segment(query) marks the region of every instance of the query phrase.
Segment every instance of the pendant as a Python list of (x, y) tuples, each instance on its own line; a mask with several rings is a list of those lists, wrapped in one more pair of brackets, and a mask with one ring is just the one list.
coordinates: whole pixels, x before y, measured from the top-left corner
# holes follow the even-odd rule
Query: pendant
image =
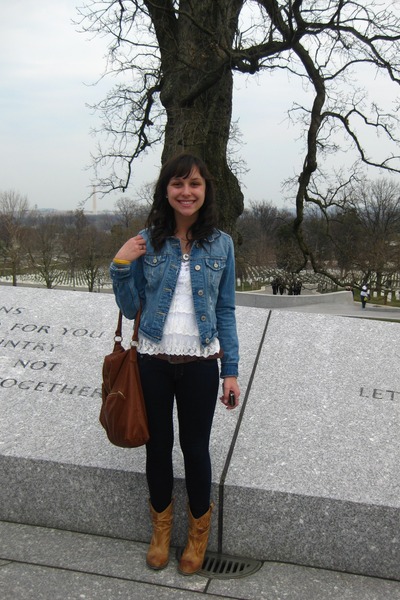
[(182, 260), (186, 262), (189, 261), (190, 257), (191, 256), (187, 253), (184, 253), (182, 256)]

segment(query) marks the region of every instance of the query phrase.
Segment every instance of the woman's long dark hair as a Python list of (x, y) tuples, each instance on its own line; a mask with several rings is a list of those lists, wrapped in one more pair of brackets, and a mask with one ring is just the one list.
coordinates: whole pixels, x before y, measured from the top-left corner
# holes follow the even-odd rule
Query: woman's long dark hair
[(145, 225), (150, 229), (150, 234), (152, 245), (156, 250), (160, 250), (167, 238), (174, 235), (176, 228), (174, 212), (167, 199), (167, 187), (171, 179), (175, 177), (182, 178), (188, 178), (193, 169), (197, 168), (201, 176), (206, 180), (205, 200), (199, 211), (198, 218), (189, 229), (188, 234), (191, 243), (196, 240), (202, 241), (210, 235), (216, 227), (217, 219), (215, 205), (215, 192), (212, 178), (205, 163), (199, 157), (186, 153), (182, 153), (169, 160), (163, 165), (155, 188), (152, 206)]

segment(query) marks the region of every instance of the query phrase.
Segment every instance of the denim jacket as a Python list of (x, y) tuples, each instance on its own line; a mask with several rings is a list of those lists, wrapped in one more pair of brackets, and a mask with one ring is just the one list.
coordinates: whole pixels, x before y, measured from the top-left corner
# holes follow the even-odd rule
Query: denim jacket
[[(202, 245), (198, 241), (193, 244), (190, 254), (190, 272), (195, 314), (201, 343), (205, 347), (217, 336), (224, 353), (221, 362), (221, 377), (238, 376), (238, 340), (235, 313), (235, 275), (233, 242), (230, 236), (220, 230), (215, 230)], [(141, 301), (142, 311), (139, 333), (157, 343), (161, 341), (164, 325), (169, 311), (181, 264), (182, 253), (179, 238), (169, 237), (160, 251), (155, 251), (151, 243), (148, 230), (144, 230), (140, 232), (146, 242), (147, 253), (128, 265), (111, 264), (110, 271), (116, 301), (124, 316), (134, 320)]]

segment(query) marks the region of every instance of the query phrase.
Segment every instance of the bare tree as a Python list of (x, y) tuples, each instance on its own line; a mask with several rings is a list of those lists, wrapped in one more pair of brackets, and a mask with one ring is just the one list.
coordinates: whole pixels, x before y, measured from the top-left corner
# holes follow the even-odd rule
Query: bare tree
[(250, 264), (256, 266), (266, 265), (270, 266), (276, 264), (276, 233), (281, 223), (280, 211), (269, 202), (250, 202), (250, 209), (245, 209), (238, 222), (237, 226), (239, 234), (240, 245), (237, 254), (237, 261), (245, 265)]
[(11, 271), (13, 287), (17, 285), (17, 276), (20, 270), (21, 265), (27, 253), (26, 248), (23, 242), (24, 225), (28, 214), (29, 206), (27, 197), (20, 194), (13, 190), (0, 192), (0, 251), (3, 257), (6, 267)]
[(277, 246), (276, 250), (277, 260), (277, 267), (285, 273), (285, 279), (286, 283), (295, 276), (293, 274), (300, 272), (303, 266), (303, 256), (296, 239), (292, 225), (292, 219), (290, 219), (285, 223), (281, 224), (277, 233)]
[(45, 285), (49, 289), (53, 288), (63, 277), (62, 269), (63, 265), (62, 260), (62, 248), (60, 239), (62, 228), (62, 219), (56, 215), (42, 215), (38, 212), (34, 222), (34, 226), (30, 228), (27, 241), (30, 263), (38, 277)]
[(98, 281), (104, 264), (109, 262), (110, 250), (110, 237), (105, 232), (97, 230), (95, 226), (88, 226), (85, 230), (80, 246), (80, 263), (82, 275), (87, 285), (89, 292), (93, 292), (97, 281)]
[(147, 207), (137, 201), (126, 198), (120, 198), (116, 203), (115, 221), (111, 228), (112, 240), (112, 246), (115, 252), (129, 237), (137, 234), (137, 232), (143, 228), (148, 211)]
[(399, 271), (400, 264), (398, 258), (399, 253), (400, 225), (400, 186), (389, 179), (380, 179), (374, 182), (367, 181), (360, 184), (354, 192), (352, 200), (357, 210), (362, 237), (359, 247), (359, 268), (363, 271), (365, 279), (373, 275), (376, 282), (376, 289), (380, 293), (383, 287), (388, 291), (391, 287), (391, 281), (394, 273)]
[(142, 207), (138, 206), (138, 203), (128, 198), (121, 198), (116, 201), (116, 212), (117, 218), (120, 223), (125, 229), (130, 231), (134, 229), (138, 225), (138, 221), (141, 220), (142, 212)]
[[(243, 210), (243, 197), (237, 179), (228, 166), (227, 151), (232, 111), (233, 72), (252, 75), (266, 71), (284, 69), (290, 77), (300, 78), (310, 91), (310, 104), (302, 107), (294, 102), (292, 116), (302, 119), (304, 127), (304, 163), (295, 178), (291, 194), (296, 204), (296, 217), (293, 226), (303, 256), (302, 267), (309, 259), (316, 270), (320, 269), (303, 233), (302, 226), (306, 204), (313, 203), (324, 213), (344, 199), (338, 192), (357, 172), (354, 165), (338, 184), (337, 177), (332, 180), (322, 168), (325, 158), (346, 145), (355, 151), (359, 162), (393, 172), (399, 172), (398, 139), (398, 116), (395, 109), (390, 113), (379, 109), (377, 102), (366, 103), (365, 92), (352, 86), (355, 74), (362, 69), (368, 77), (383, 76), (397, 86), (400, 72), (400, 17), (394, 3), (387, 0), (360, 2), (353, 0), (250, 0), (205, 0), (194, 2), (187, 0), (87, 0), (86, 6), (80, 10), (82, 30), (111, 36), (108, 69), (111, 73), (127, 73), (130, 77), (115, 87), (98, 107), (102, 114), (104, 128), (108, 135), (109, 147), (99, 149), (97, 166), (109, 160), (110, 173), (99, 180), (101, 190), (126, 189), (130, 181), (134, 160), (150, 146), (164, 140), (163, 161), (179, 150), (189, 150), (200, 154), (210, 166), (217, 183), (221, 227), (232, 232), (236, 220)], [(371, 130), (387, 138), (393, 145), (393, 152), (379, 158), (367, 147), (365, 135)], [(350, 94), (344, 95), (346, 84), (350, 84)]]
[(77, 209), (69, 220), (64, 220), (64, 226), (60, 241), (62, 246), (63, 254), (65, 256), (72, 282), (72, 286), (75, 290), (76, 282), (76, 276), (80, 266), (81, 260), (81, 250), (82, 242), (86, 228), (88, 227), (88, 222), (83, 210), (81, 209)]
[(333, 253), (336, 261), (336, 265), (340, 271), (339, 279), (354, 287), (360, 278), (360, 257), (362, 260), (362, 253), (364, 241), (364, 236), (361, 225), (359, 214), (357, 208), (349, 202), (344, 208), (335, 210), (331, 217), (330, 232), (329, 238), (333, 247)]

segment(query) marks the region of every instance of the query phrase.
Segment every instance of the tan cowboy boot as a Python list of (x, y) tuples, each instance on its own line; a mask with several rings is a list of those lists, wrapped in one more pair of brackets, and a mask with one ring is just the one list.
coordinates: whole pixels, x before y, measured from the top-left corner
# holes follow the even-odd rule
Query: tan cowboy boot
[(160, 570), (166, 567), (169, 561), (169, 552), (173, 514), (173, 500), (170, 504), (161, 514), (156, 512), (150, 502), (150, 511), (153, 527), (153, 532), (146, 560), (148, 566), (153, 569)]
[(185, 575), (190, 575), (198, 572), (201, 568), (204, 560), (204, 556), (207, 548), (210, 528), (212, 510), (215, 504), (211, 503), (209, 510), (198, 519), (194, 518), (188, 507), (189, 521), (188, 541), (185, 549), (179, 562), (178, 568), (179, 572)]

